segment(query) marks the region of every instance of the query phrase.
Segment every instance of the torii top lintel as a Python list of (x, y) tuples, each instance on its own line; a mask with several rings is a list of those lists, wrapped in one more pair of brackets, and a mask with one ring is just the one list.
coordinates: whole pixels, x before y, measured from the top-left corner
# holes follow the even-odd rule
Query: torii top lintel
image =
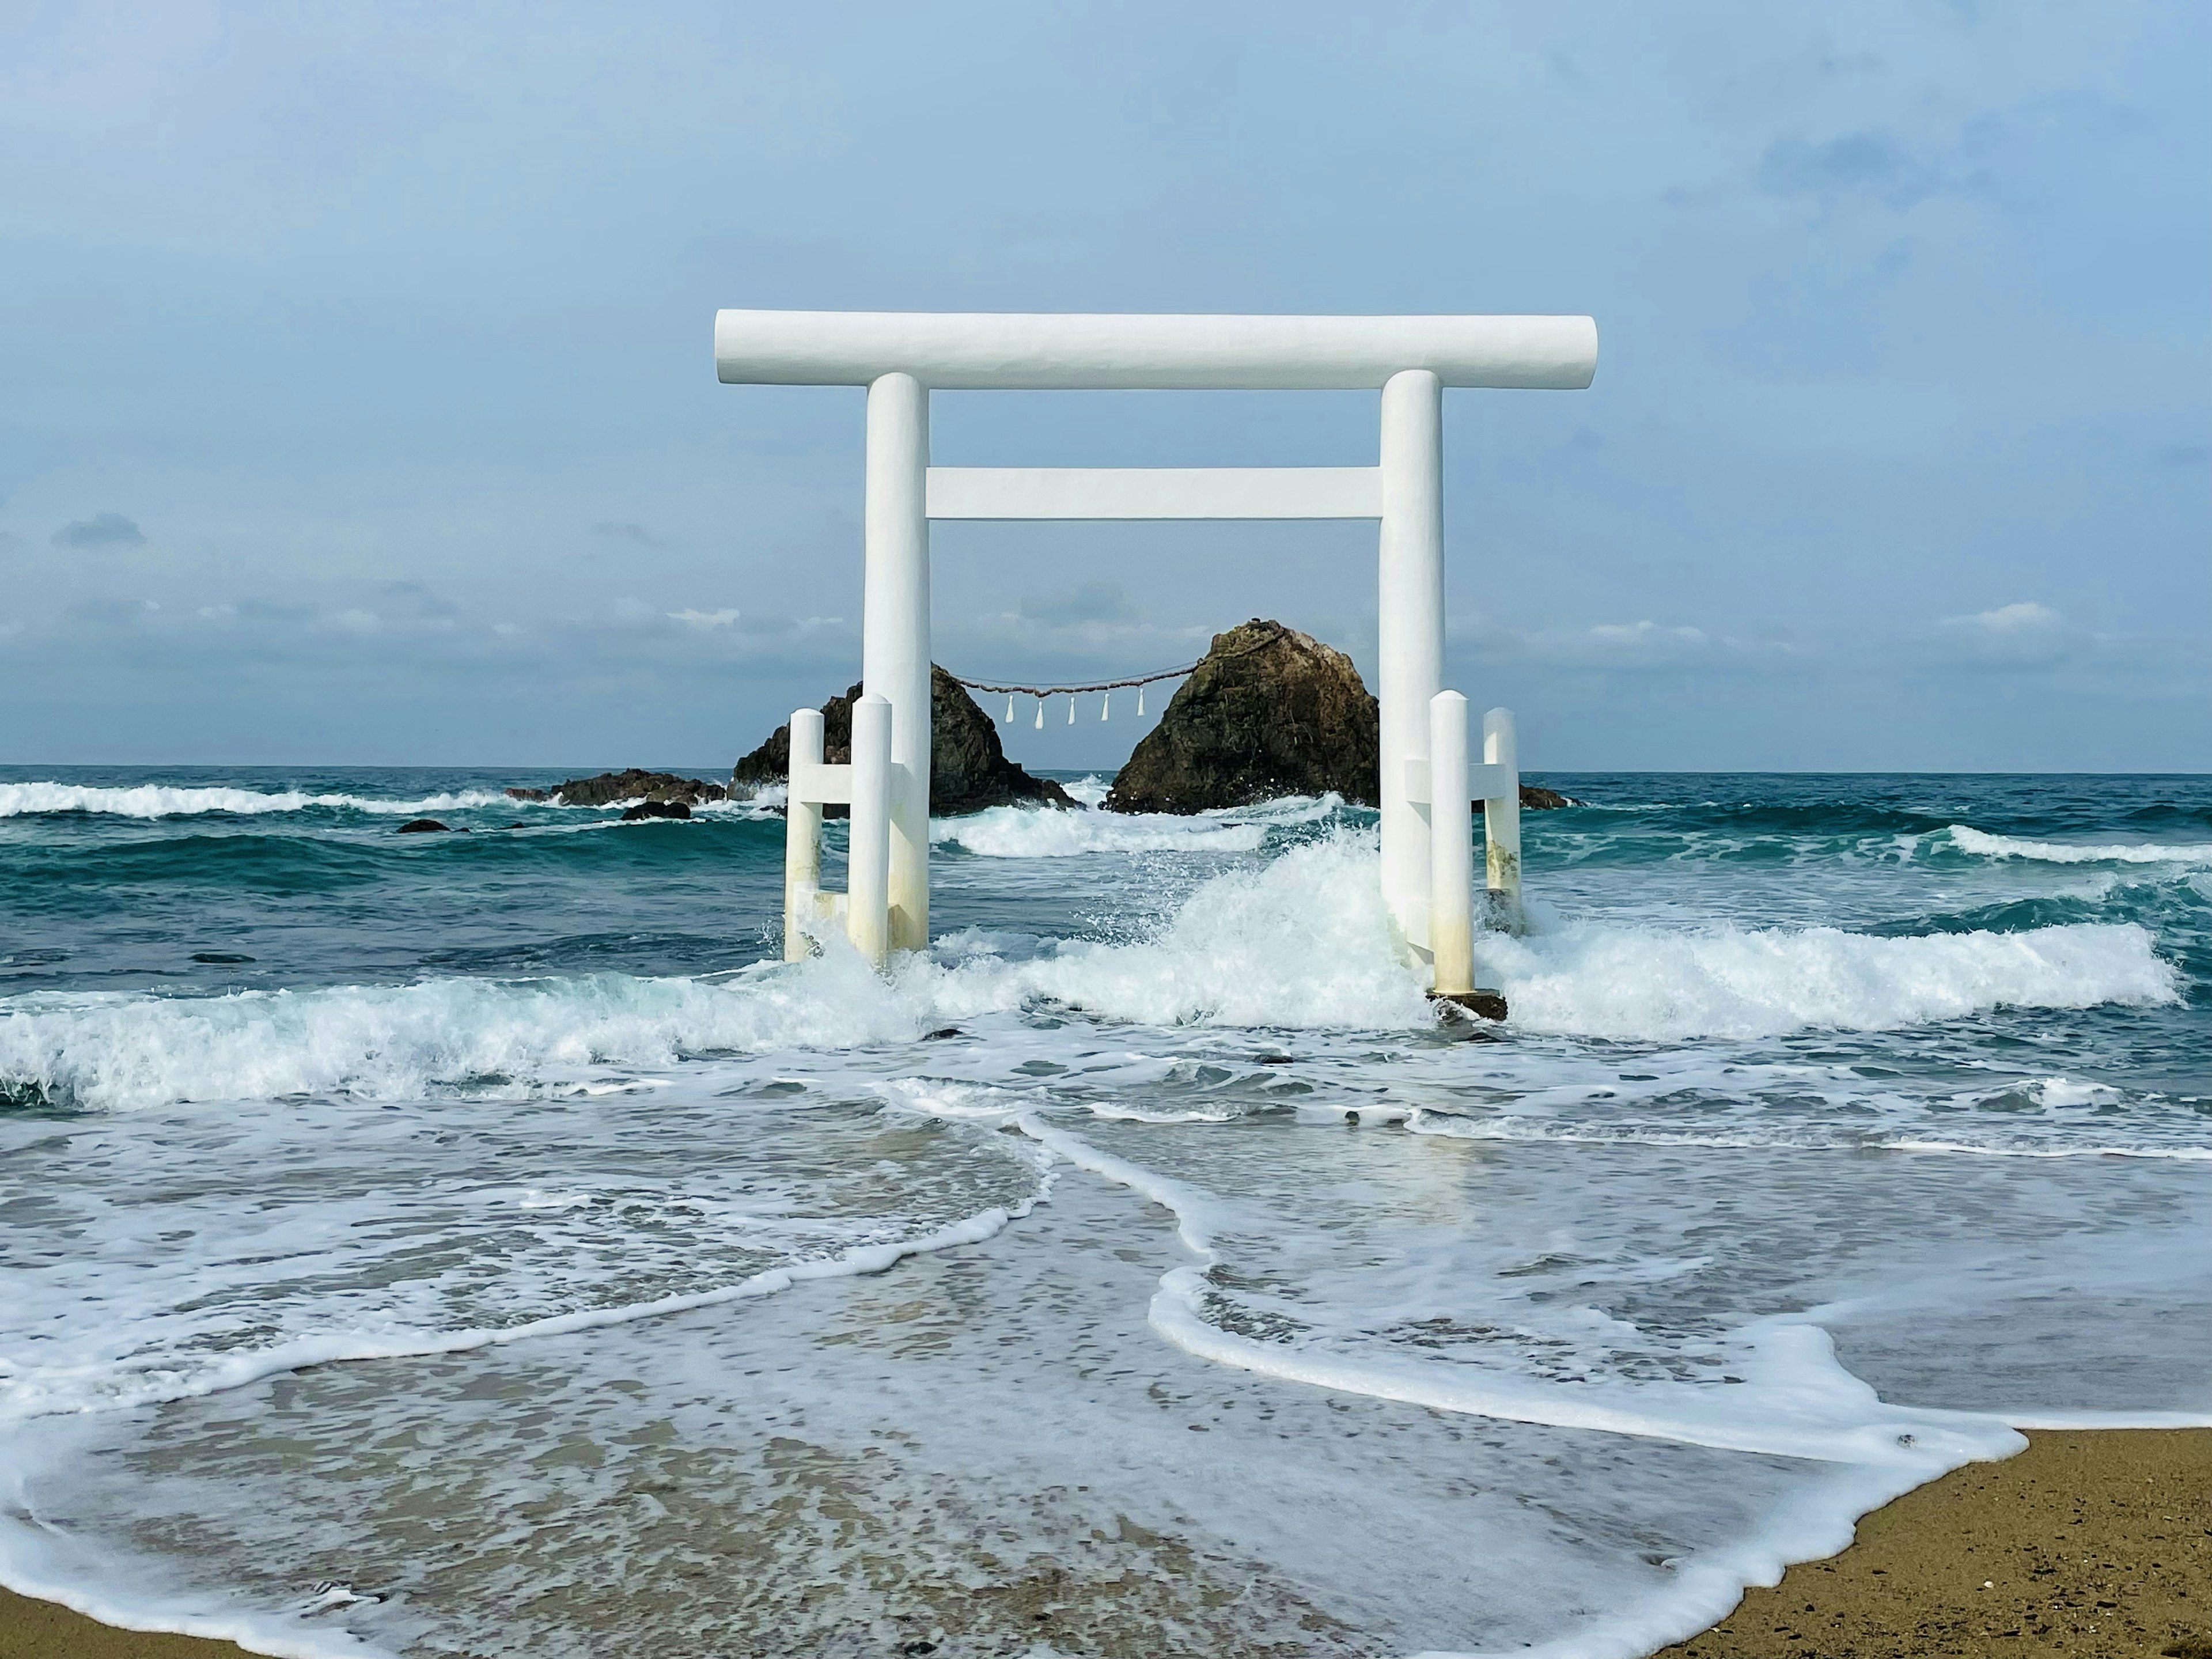
[(1216, 389), (1273, 390), (1376, 389), (1401, 370), (1431, 370), (1443, 386), (1574, 390), (1590, 385), (1598, 357), (1596, 326), (1591, 317), (1475, 315), (1393, 316), (892, 313), (723, 309), (716, 313), (714, 343), (718, 380), (730, 384), (868, 385), (887, 373), (905, 372), (928, 387), (948, 389)]

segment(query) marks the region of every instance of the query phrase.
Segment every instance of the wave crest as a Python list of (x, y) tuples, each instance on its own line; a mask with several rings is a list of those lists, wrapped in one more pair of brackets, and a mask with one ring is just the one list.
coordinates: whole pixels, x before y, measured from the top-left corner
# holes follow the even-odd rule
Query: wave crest
[[(1407, 1031), (1431, 1019), (1419, 975), (1399, 957), (1380, 896), (1372, 833), (1338, 835), (1202, 884), (1153, 938), (1125, 945), (1064, 939), (1021, 958), (964, 938), (881, 979), (836, 940), (824, 957), (802, 964), (762, 963), (724, 981), (599, 975), (528, 981), (447, 979), (410, 986), (246, 993), (208, 998), (31, 995), (0, 1009), (0, 1088), (15, 1098), (102, 1110), (175, 1102), (338, 1093), (390, 1100), (448, 1091), (522, 1096), (586, 1085), (611, 1068), (662, 1070), (700, 1056), (908, 1042), (945, 1021), (1012, 1012), (1045, 1000), (1102, 1019), (1149, 1025)], [(1882, 938), (1825, 928), (1680, 933), (1583, 926), (1523, 940), (1485, 936), (1481, 960), (1510, 1000), (1516, 1031), (1649, 1041), (1772, 1036), (1808, 1028), (1878, 1030), (2016, 1007), (2069, 1008), (2175, 1000), (2178, 975), (2135, 924), (2077, 924), (2025, 930)]]
[(368, 813), (410, 816), (476, 807), (520, 805), (500, 791), (469, 790), (400, 800), (383, 799), (337, 793), (312, 793), (302, 791), (264, 792), (225, 787), (176, 787), (153, 785), (106, 787), (36, 781), (0, 785), (0, 817), (66, 813), (110, 815), (147, 820), (219, 813), (242, 816), (287, 813), (313, 808), (347, 809)]
[(1486, 941), (1486, 956), (1501, 969), (1516, 1025), (1533, 1031), (1626, 1040), (1772, 1036), (1802, 1029), (1881, 1030), (2020, 1007), (2081, 1009), (2107, 1003), (2154, 1004), (2178, 1000), (2178, 974), (2155, 952), (2151, 933), (2135, 924), (2080, 923), (2007, 933), (1984, 932), (1881, 937), (1826, 928), (1716, 931), (1686, 935), (1620, 928), (1573, 927), (1549, 939)]
[(1985, 832), (1964, 824), (1952, 824), (1944, 832), (1958, 850), (1978, 856), (2064, 864), (2114, 862), (2133, 864), (2171, 864), (2212, 867), (2212, 843), (2162, 843), (2148, 842), (2093, 844), (2042, 842)]
[(1261, 851), (1271, 830), (1332, 821), (1345, 810), (1342, 799), (1333, 793), (1316, 798), (1288, 797), (1244, 809), (1224, 809), (1190, 815), (1118, 813), (1086, 804), (1071, 811), (1018, 806), (994, 807), (959, 817), (932, 819), (932, 842), (953, 845), (978, 856), (1010, 859), (1060, 858), (1101, 853), (1164, 852), (1238, 854)]

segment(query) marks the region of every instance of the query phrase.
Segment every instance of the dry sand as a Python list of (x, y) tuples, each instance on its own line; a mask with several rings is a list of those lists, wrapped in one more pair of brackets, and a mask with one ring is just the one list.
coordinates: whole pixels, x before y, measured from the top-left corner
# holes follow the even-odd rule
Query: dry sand
[[(1659, 1659), (1916, 1659), (1920, 1656), (2083, 1656), (2085, 1659), (2212, 1659), (2212, 1430), (2033, 1434), (2030, 1450), (2004, 1463), (1970, 1465), (1865, 1518), (1852, 1547), (1832, 1559), (1793, 1567), (1778, 1589), (1750, 1590), (1736, 1612), (1713, 1630), (1664, 1651)], [(242, 1650), (228, 1644), (110, 1630), (59, 1607), (0, 1592), (0, 1659), (236, 1659)]]
[(1777, 1589), (1750, 1590), (1735, 1613), (1710, 1632), (1663, 1651), (1663, 1659), (1918, 1659), (1918, 1656), (2093, 1656), (2100, 1659), (2165, 1655), (2212, 1659), (2212, 1430), (2033, 1433), (2028, 1451), (2002, 1463), (1970, 1465), (1865, 1517), (1852, 1547), (1833, 1559), (1793, 1567)]

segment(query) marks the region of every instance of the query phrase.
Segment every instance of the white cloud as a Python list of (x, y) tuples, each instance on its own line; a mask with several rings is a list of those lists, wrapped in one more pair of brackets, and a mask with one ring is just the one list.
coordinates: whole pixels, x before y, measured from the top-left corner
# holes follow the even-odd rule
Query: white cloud
[(1667, 642), (1695, 645), (1705, 643), (1708, 637), (1701, 629), (1689, 626), (1662, 627), (1646, 618), (1632, 624), (1596, 624), (1589, 629), (1590, 637), (1602, 642), (1626, 645)]
[(1991, 634), (2008, 635), (2045, 630), (2057, 627), (2063, 619), (2057, 610), (2033, 601), (2021, 601), (1970, 615), (1945, 618), (1946, 625), (1978, 628)]
[(742, 612), (737, 608), (730, 607), (709, 612), (691, 609), (665, 613), (669, 618), (695, 628), (704, 629), (725, 628), (732, 626), (738, 621)]

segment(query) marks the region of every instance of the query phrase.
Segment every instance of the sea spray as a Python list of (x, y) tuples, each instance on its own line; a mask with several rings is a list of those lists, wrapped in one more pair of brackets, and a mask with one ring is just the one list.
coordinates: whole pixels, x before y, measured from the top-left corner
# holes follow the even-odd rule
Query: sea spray
[[(15, 1097), (82, 1109), (120, 1110), (182, 1101), (324, 1094), (395, 1100), (446, 1091), (520, 1097), (583, 1085), (609, 1068), (658, 1068), (713, 1053), (836, 1048), (912, 1040), (937, 1024), (1050, 1001), (1109, 1023), (1407, 1031), (1434, 1024), (1419, 975), (1395, 947), (1378, 893), (1372, 835), (1345, 831), (1201, 884), (1152, 937), (1125, 945), (1064, 939), (1029, 957), (1005, 957), (985, 945), (903, 961), (885, 983), (833, 937), (822, 957), (798, 964), (768, 963), (715, 981), (607, 974), (533, 980), (442, 979), (418, 984), (179, 998), (37, 994), (0, 1004), (0, 1086)], [(1505, 987), (1517, 1030), (1613, 1039), (1770, 1036), (1806, 1028), (1887, 1029), (2007, 1007), (2071, 1008), (2173, 1001), (2178, 981), (2140, 926), (2084, 923), (2008, 935), (1975, 933), (1876, 939), (1826, 929), (1662, 933), (1580, 925), (1526, 939), (1486, 936), (1478, 957)]]

